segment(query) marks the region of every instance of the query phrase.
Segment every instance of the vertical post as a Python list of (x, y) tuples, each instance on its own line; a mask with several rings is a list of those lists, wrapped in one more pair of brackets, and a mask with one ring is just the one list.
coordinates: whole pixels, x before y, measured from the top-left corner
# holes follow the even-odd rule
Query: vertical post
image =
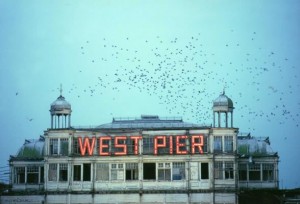
[(233, 112), (231, 110), (231, 127), (233, 127)]
[(67, 128), (67, 115), (64, 115), (65, 120), (64, 127), (65, 128)]
[(215, 112), (213, 110), (213, 127), (215, 127)]
[(218, 113), (218, 127), (220, 127), (221, 117), (221, 115), (219, 111)]
[(228, 125), (228, 112), (225, 112), (225, 126), (227, 129)]

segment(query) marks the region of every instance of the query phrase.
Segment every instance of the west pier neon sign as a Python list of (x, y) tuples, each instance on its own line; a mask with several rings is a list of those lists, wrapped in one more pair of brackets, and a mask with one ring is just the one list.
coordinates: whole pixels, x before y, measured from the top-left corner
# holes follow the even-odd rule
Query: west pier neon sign
[[(130, 143), (133, 144), (133, 154), (138, 156), (139, 152), (139, 141), (143, 140), (143, 136), (117, 136), (113, 137), (109, 136), (102, 136), (97, 138), (95, 137), (78, 137), (78, 143), (81, 156), (89, 155), (90, 156), (94, 155), (94, 149), (97, 148), (98, 155), (103, 156), (108, 156), (112, 155), (119, 156), (123, 156), (128, 154), (128, 150), (127, 141), (130, 140)], [(161, 135), (163, 136), (153, 136), (153, 154), (158, 155), (160, 149), (164, 148), (168, 148), (168, 154), (172, 155), (174, 154), (183, 155), (191, 153), (192, 154), (203, 154), (204, 139), (203, 135), (195, 135), (189, 136), (185, 135), (167, 136)], [(110, 152), (110, 145), (119, 151)], [(188, 146), (186, 140), (190, 140), (189, 145)], [(98, 145), (96, 148), (96, 140), (98, 140)]]

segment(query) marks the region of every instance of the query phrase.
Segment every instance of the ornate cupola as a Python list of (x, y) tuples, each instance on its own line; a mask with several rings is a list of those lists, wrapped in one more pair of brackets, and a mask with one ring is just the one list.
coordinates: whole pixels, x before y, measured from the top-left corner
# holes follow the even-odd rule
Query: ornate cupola
[[(225, 91), (222, 92), (220, 96), (213, 101), (213, 127), (216, 127), (216, 119), (215, 115), (217, 114), (217, 127), (227, 127), (225, 128), (231, 127), (232, 129), (233, 125), (233, 109), (234, 109), (232, 100), (230, 98), (225, 95)], [(229, 114), (227, 113), (230, 113), (231, 118), (230, 122), (230, 126), (228, 126), (228, 122)], [(225, 116), (225, 120), (222, 124), (221, 116), (223, 115)]]
[(60, 96), (52, 103), (50, 108), (51, 118), (51, 129), (70, 128), (71, 126), (71, 112), (72, 112), (71, 108), (71, 104), (65, 100), (65, 99), (62, 95), (62, 85), (60, 88)]

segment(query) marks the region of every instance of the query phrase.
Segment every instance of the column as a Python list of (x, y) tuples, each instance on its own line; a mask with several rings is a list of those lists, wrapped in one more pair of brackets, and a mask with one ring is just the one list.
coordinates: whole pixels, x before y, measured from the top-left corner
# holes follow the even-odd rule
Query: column
[(213, 127), (215, 127), (215, 112), (213, 112)]
[(64, 115), (65, 120), (64, 127), (65, 128), (67, 128), (67, 115)]
[(71, 115), (68, 115), (69, 118), (68, 123), (69, 123), (68, 126), (70, 129), (71, 123)]
[(225, 112), (225, 126), (227, 129), (228, 125), (228, 112)]
[(231, 112), (231, 127), (233, 127), (233, 112)]

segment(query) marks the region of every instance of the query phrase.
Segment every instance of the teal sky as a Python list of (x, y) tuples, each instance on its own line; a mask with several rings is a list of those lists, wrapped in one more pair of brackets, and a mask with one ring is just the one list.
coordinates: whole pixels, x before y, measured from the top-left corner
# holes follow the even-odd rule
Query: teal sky
[(212, 101), (217, 98), (225, 87), (226, 94), (233, 100), (235, 108), (234, 117), (234, 126), (239, 128), (240, 132), (250, 132), (254, 136), (270, 136), (272, 149), (280, 154), (280, 187), (287, 188), (300, 187), (299, 137), (300, 113), (300, 59), (299, 55), (300, 39), (300, 4), (298, 0), (210, 1), (72, 1), (32, 1), (21, 1), (1, 0), (0, 5), (0, 98), (0, 125), (1, 129), (0, 158), (0, 166), (6, 166), (10, 155), (15, 155), (25, 139), (38, 138), (50, 125), (50, 105), (59, 95), (59, 85), (63, 83), (63, 94), (72, 105), (72, 125), (79, 126), (98, 125), (109, 122), (115, 117), (139, 116), (143, 114), (156, 114), (162, 116), (182, 116), (184, 121), (203, 124), (212, 124)]

